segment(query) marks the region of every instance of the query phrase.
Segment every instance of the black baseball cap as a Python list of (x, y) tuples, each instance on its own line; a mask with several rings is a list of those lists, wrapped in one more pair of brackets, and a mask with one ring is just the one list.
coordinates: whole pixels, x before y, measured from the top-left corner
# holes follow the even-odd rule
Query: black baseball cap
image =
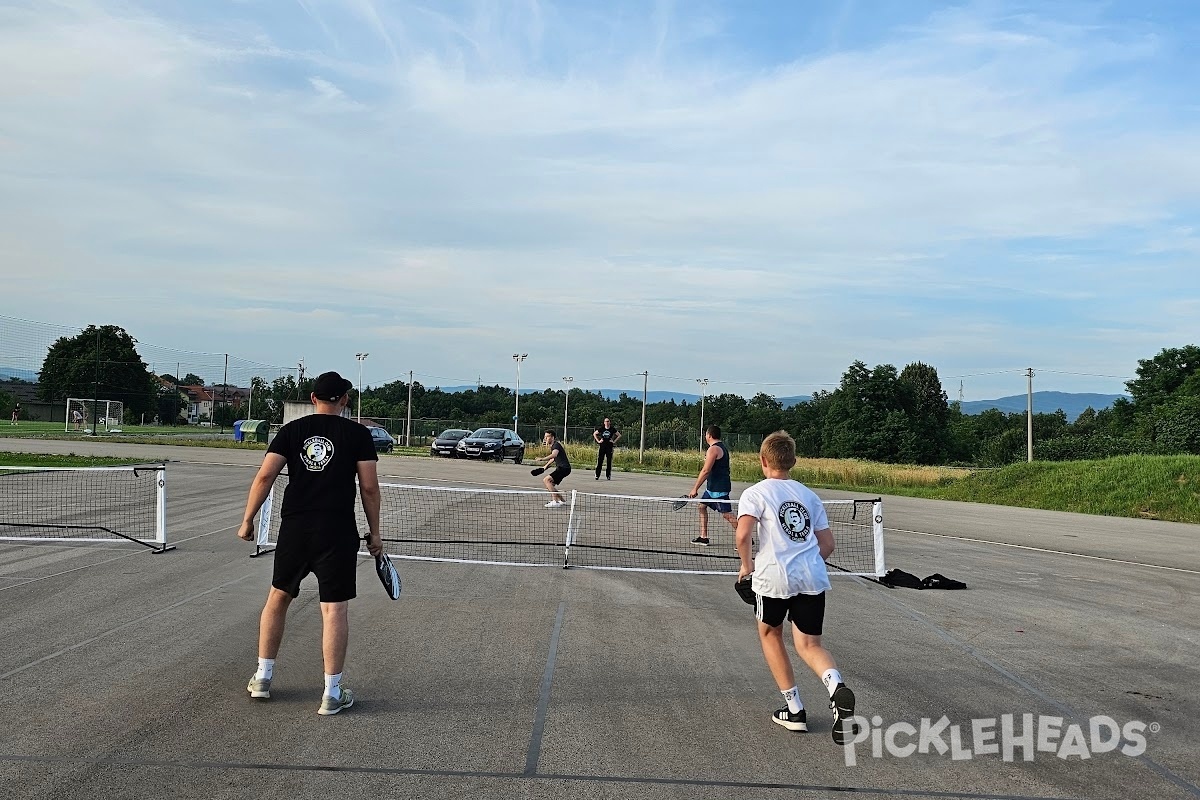
[(337, 372), (327, 372), (319, 375), (314, 382), (313, 394), (320, 400), (331, 402), (335, 402), (350, 391), (353, 386), (352, 382), (344, 378)]

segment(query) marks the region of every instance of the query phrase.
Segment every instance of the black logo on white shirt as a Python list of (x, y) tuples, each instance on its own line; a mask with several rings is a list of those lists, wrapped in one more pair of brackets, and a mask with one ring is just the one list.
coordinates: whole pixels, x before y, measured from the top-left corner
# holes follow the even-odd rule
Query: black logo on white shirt
[(803, 542), (807, 539), (811, 531), (811, 521), (809, 513), (806, 507), (800, 503), (793, 501), (788, 501), (781, 505), (778, 514), (779, 521), (784, 532), (791, 540)]

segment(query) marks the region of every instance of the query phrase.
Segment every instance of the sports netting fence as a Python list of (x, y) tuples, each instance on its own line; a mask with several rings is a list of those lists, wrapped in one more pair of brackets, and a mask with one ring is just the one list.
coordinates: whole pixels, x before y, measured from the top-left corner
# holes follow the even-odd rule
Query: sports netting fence
[[(715, 511), (708, 512), (709, 547), (691, 543), (699, 532), (699, 499), (608, 494), (572, 491), (565, 506), (546, 509), (547, 492), (535, 490), (512, 490), (381, 483), (381, 532), (387, 552), (395, 558), (531, 566), (549, 566), (641, 571), (735, 574), (739, 566), (732, 527)], [(831, 500), (824, 503), (837, 548), (827, 563), (838, 573), (880, 577), (884, 570), (882, 502), (879, 498), (860, 500)], [(288, 479), (282, 474), (259, 515), (256, 556), (270, 551), (278, 537), (281, 502)], [(356, 512), (360, 536), (369, 530), (360, 506)]]
[(134, 542), (160, 553), (173, 548), (166, 545), (166, 464), (126, 466), (77, 467), (0, 466), (0, 541), (87, 542)]

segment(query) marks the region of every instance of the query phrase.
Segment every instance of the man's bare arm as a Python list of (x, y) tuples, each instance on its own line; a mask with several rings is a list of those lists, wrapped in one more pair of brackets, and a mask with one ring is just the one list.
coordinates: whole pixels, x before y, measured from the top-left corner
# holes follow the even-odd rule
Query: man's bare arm
[(367, 542), (367, 548), (372, 556), (379, 556), (383, 551), (380, 527), (381, 492), (378, 479), (377, 462), (373, 460), (357, 461), (357, 472), (362, 506), (367, 520), (369, 531)]

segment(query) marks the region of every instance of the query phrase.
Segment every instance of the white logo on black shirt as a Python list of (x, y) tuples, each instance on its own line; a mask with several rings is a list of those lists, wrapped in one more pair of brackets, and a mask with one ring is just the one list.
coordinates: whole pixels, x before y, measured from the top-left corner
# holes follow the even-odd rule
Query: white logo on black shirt
[(334, 445), (328, 438), (321, 436), (312, 436), (305, 440), (301, 449), (301, 459), (307, 469), (313, 472), (320, 472), (327, 466), (334, 454)]
[(785, 534), (793, 541), (805, 541), (811, 530), (811, 522), (809, 512), (803, 504), (793, 501), (789, 501), (782, 504), (778, 513), (778, 518)]

